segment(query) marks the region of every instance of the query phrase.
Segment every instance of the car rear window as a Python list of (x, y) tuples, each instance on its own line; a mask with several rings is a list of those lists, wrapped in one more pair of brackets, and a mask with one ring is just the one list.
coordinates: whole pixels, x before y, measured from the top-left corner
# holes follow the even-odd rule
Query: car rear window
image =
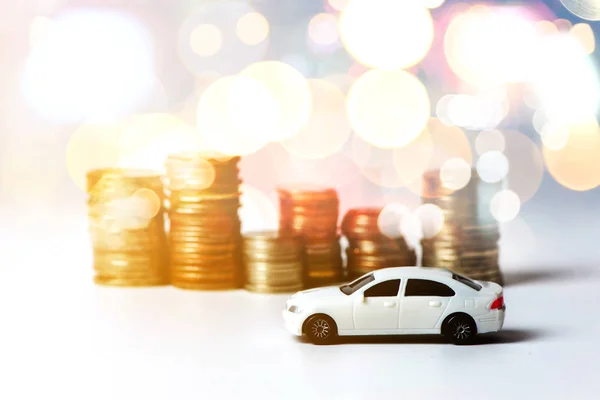
[(470, 279), (456, 274), (453, 274), (453, 279), (458, 281), (468, 286), (477, 291), (481, 291), (482, 286)]

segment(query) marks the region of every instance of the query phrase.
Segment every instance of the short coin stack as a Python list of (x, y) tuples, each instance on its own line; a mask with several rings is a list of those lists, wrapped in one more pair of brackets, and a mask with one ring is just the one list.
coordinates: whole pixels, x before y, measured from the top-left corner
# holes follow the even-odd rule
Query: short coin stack
[(467, 186), (453, 193), (443, 187), (438, 173), (429, 173), (425, 175), (424, 180), (427, 195), (423, 198), (423, 202), (437, 205), (442, 209), (445, 221), (441, 231), (435, 237), (421, 240), (423, 252), (422, 265), (427, 266), (448, 268), (458, 273), (477, 280), (492, 281), (502, 284), (502, 277), (499, 266), (498, 242), (500, 237), (499, 227), (492, 215), (490, 209), (490, 202), (494, 193), (500, 189), (501, 183), (493, 184), (482, 182), (474, 169), (470, 182)]
[(277, 232), (253, 232), (244, 234), (244, 240), (243, 251), (245, 271), (245, 288), (250, 291), (265, 293), (284, 293), (300, 291), (303, 287), (303, 250), (301, 238), (281, 234)]
[(334, 189), (303, 185), (278, 189), (280, 204), (280, 232), (287, 235), (302, 237), (304, 247), (305, 287), (313, 287), (327, 285), (337, 282), (342, 277), (342, 264), (340, 240), (337, 230), (337, 222), (339, 214), (339, 202), (337, 193)]
[(347, 267), (349, 278), (353, 279), (364, 274), (377, 269), (391, 267), (416, 265), (416, 252), (410, 248), (402, 236), (392, 238), (385, 235), (380, 231), (378, 223), (379, 216), (382, 210), (381, 208), (362, 208), (349, 210), (344, 217), (342, 223), (342, 232), (348, 240), (349, 245), (346, 250), (347, 258)]
[(170, 229), (169, 235), (170, 253), (171, 283), (178, 288), (202, 290), (218, 290), (240, 288), (242, 279), (240, 222), (238, 214), (240, 203), (238, 168), (239, 157), (227, 157), (216, 154), (183, 154), (168, 157), (166, 165), (167, 195), (167, 205)]
[(168, 261), (166, 244), (163, 203), (164, 193), (161, 177), (150, 172), (121, 169), (103, 169), (88, 172), (87, 179), (89, 227), (93, 247), (95, 276), (94, 281), (98, 284), (114, 286), (151, 286), (168, 284)]

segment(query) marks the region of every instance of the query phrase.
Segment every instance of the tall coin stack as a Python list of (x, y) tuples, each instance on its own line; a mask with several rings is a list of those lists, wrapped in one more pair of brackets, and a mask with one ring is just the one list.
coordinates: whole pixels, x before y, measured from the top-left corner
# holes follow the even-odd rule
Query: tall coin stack
[(94, 280), (96, 284), (115, 286), (152, 286), (168, 284), (168, 261), (166, 244), (163, 203), (164, 195), (163, 185), (160, 176), (151, 172), (122, 169), (102, 169), (88, 172), (87, 179), (89, 229), (93, 248), (95, 276)]
[(297, 237), (281, 234), (277, 232), (254, 232), (244, 234), (244, 240), (243, 251), (245, 271), (245, 288), (250, 291), (265, 293), (286, 293), (300, 291), (303, 287), (303, 252), (302, 241)]
[(502, 183), (489, 184), (482, 181), (473, 169), (471, 179), (467, 186), (457, 191), (453, 192), (443, 187), (440, 177), (438, 172), (427, 173), (424, 177), (425, 196), (421, 201), (439, 206), (443, 212), (444, 218), (444, 224), (440, 232), (432, 238), (426, 238), (421, 241), (423, 252), (422, 265), (427, 266), (447, 268), (476, 280), (493, 281), (502, 284), (502, 277), (499, 266), (499, 258), (498, 243), (500, 236), (498, 224), (491, 213), (490, 204), (492, 196), (501, 189)]
[(167, 203), (170, 229), (169, 234), (171, 283), (178, 288), (201, 290), (221, 290), (239, 288), (242, 281), (240, 220), (238, 214), (240, 199), (238, 168), (239, 157), (229, 157), (213, 154), (184, 154), (169, 156), (166, 163)]
[(332, 284), (341, 279), (342, 273), (342, 263), (340, 241), (340, 237), (337, 230), (337, 223), (339, 212), (339, 202), (336, 190), (314, 186), (297, 186), (288, 188), (278, 188), (280, 204), (280, 233), (288, 235), (302, 237), (304, 248), (304, 282), (306, 287), (314, 287)]
[(377, 269), (391, 267), (416, 265), (416, 253), (407, 243), (402, 236), (392, 238), (385, 235), (381, 232), (378, 223), (379, 216), (382, 210), (381, 208), (363, 208), (349, 210), (344, 217), (342, 223), (342, 232), (348, 240), (349, 245), (346, 250), (347, 258), (347, 269), (350, 280)]

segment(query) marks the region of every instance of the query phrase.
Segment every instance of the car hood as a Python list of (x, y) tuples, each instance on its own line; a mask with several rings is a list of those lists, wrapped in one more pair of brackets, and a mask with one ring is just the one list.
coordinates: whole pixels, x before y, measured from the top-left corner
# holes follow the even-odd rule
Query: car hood
[(311, 301), (317, 299), (335, 297), (346, 297), (346, 295), (342, 292), (338, 286), (328, 286), (330, 287), (325, 287), (306, 290), (298, 292), (291, 297), (292, 302), (301, 301)]

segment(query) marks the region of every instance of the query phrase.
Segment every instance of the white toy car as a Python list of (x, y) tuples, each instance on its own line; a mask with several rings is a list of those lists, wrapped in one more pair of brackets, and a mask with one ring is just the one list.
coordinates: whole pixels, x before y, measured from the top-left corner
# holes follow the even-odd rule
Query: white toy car
[(439, 334), (444, 334), (453, 344), (471, 344), (477, 334), (500, 331), (506, 318), (502, 286), (492, 282), (475, 281), (441, 268), (419, 267), (396, 267), (377, 270), (367, 274), (346, 285), (312, 289), (298, 292), (287, 301), (283, 313), (286, 328), (296, 336), (306, 334), (311, 342), (318, 344), (331, 343), (337, 336), (364, 335)]

